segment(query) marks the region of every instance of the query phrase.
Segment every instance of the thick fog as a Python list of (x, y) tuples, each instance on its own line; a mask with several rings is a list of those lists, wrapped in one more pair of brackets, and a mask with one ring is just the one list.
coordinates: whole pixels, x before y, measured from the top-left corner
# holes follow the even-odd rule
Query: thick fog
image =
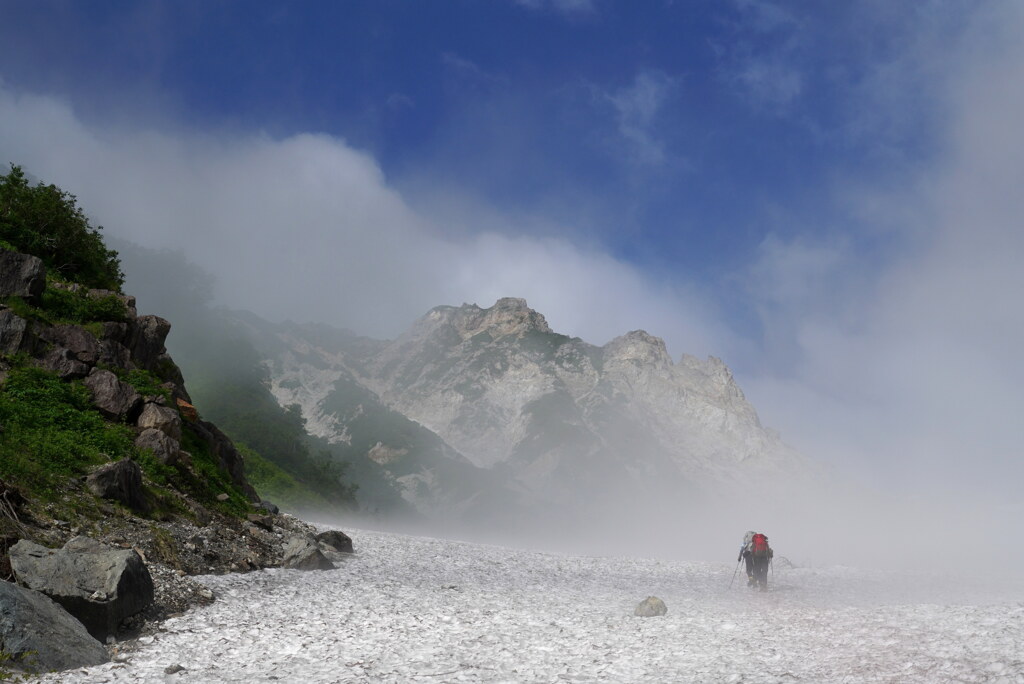
[[(739, 329), (725, 310), (727, 297), (681, 274), (671, 280), (652, 276), (585, 239), (586, 226), (563, 226), (535, 212), (509, 213), (445, 187), (430, 193), (429, 168), (398, 184), (386, 177), (373, 157), (337, 138), (307, 132), (278, 139), (255, 131), (198, 130), (142, 121), (114, 124), (82, 119), (62, 96), (0, 85), (0, 157), (70, 191), (107, 234), (155, 248), (174, 248), (215, 276), (214, 301), (277, 320), (323, 321), (377, 337), (393, 337), (434, 305), (472, 302), (487, 306), (502, 296), (522, 296), (559, 331), (599, 344), (638, 327), (666, 339), (671, 353), (722, 356), (767, 425), (847, 486), (841, 494), (820, 486), (806, 492), (767, 491), (664, 508), (636, 519), (614, 507), (599, 535), (644, 541), (653, 553), (710, 558), (725, 541), (727, 557), (746, 529), (765, 529), (783, 554), (806, 563), (913, 563), (940, 548), (946, 565), (970, 566), (1023, 556), (1010, 528), (1023, 512), (1024, 444), (1024, 309), (1018, 301), (1023, 290), (1024, 178), (1024, 8), (1006, 2), (978, 15), (953, 44), (917, 40), (874, 81), (881, 107), (912, 81), (926, 81), (939, 115), (941, 144), (929, 159), (881, 185), (868, 176), (836, 179), (832, 216), (887, 236), (884, 255), (850, 249), (844, 232), (812, 224), (795, 239), (766, 235), (754, 263), (743, 264), (730, 279), (760, 319), (758, 333)], [(837, 549), (831, 537), (840, 529), (857, 542), (855, 555)]]

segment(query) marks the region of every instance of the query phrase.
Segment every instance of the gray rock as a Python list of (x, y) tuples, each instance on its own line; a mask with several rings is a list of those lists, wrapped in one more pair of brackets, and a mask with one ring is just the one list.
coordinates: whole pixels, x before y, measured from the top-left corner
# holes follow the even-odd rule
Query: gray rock
[(272, 516), (255, 514), (247, 514), (247, 520), (252, 524), (267, 531), (273, 531)]
[(85, 378), (91, 370), (90, 366), (80, 361), (67, 349), (60, 347), (53, 347), (42, 358), (37, 360), (37, 365), (44, 369), (56, 373), (61, 379)]
[(153, 371), (157, 370), (161, 357), (165, 356), (166, 350), (164, 344), (171, 327), (170, 323), (166, 320), (157, 316), (147, 315), (137, 317), (132, 326), (132, 332), (130, 348), (132, 361), (140, 368)]
[(255, 504), (255, 508), (266, 511), (267, 513), (275, 515), (279, 513), (280, 511), (279, 507), (268, 500), (265, 499)]
[(68, 324), (51, 326), (42, 329), (39, 334), (40, 339), (59, 348), (66, 349), (74, 359), (91, 366), (95, 366), (99, 359), (99, 342), (95, 337), (81, 326)]
[(6, 251), (0, 251), (0, 297), (21, 296), (34, 305), (39, 302), (45, 289), (46, 269), (41, 259), (30, 255)]
[(33, 340), (28, 321), (18, 316), (8, 308), (0, 308), (0, 353), (13, 354), (31, 349)]
[(137, 426), (143, 429), (157, 429), (173, 439), (180, 442), (182, 434), (182, 423), (180, 415), (176, 410), (150, 402), (145, 404), (136, 422)]
[(160, 462), (166, 465), (176, 465), (180, 460), (180, 443), (159, 429), (149, 428), (142, 431), (135, 440), (135, 445), (142, 449), (149, 449)]
[(667, 607), (662, 600), (654, 596), (650, 596), (638, 604), (634, 612), (634, 616), (646, 617), (661, 616), (667, 614)]
[(111, 549), (87, 537), (78, 536), (68, 541), (62, 550), (49, 549), (26, 540), (20, 541), (9, 550), (12, 568), (19, 583), (31, 589), (42, 592), (59, 603), (85, 626), (89, 633), (101, 641), (116, 633), (117, 626), (125, 619), (145, 609), (154, 599), (154, 586), (149, 572), (139, 555), (133, 550)]
[(143, 487), (142, 470), (136, 462), (126, 458), (120, 461), (102, 466), (88, 476), (86, 480), (86, 485), (95, 496), (118, 501), (137, 511), (145, 513), (151, 509)]
[(294, 536), (289, 539), (284, 549), (282, 567), (304, 570), (324, 570), (333, 569), (334, 565), (320, 550), (315, 540), (311, 538), (299, 536)]
[(88, 633), (84, 626), (59, 605), (43, 594), (6, 582), (0, 582), (0, 650), (14, 657), (14, 663), (6, 663), (4, 667), (21, 666), (36, 672), (57, 671), (102, 664), (109, 660), (106, 649)]
[(335, 530), (328, 530), (320, 533), (316, 535), (316, 540), (319, 544), (327, 546), (336, 551), (344, 553), (353, 553), (352, 539), (342, 532)]
[(132, 386), (120, 381), (115, 374), (110, 371), (94, 368), (84, 383), (91, 393), (93, 403), (106, 417), (116, 420), (123, 420), (132, 418), (141, 406), (143, 399)]

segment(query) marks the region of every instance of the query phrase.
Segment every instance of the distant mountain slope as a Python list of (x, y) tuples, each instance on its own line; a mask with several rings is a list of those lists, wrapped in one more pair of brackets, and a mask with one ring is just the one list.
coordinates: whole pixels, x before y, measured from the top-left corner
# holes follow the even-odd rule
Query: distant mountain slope
[(600, 347), (552, 331), (543, 317), (520, 299), (505, 298), (486, 310), (474, 305), (436, 307), (393, 342), (375, 341), (320, 326), (264, 326), (259, 335), (268, 358), (273, 393), (283, 405), (300, 404), (310, 432), (386, 467), (403, 489), (405, 497), (422, 510), (460, 508), (485, 491), (487, 498), (502, 490), (505, 503), (518, 496), (532, 505), (564, 506), (575, 511), (597, 500), (617, 504), (663, 494), (690, 495), (718, 488), (740, 487), (765, 477), (796, 477), (808, 471), (805, 460), (764, 427), (722, 361), (685, 356), (674, 364), (660, 339), (636, 330)]

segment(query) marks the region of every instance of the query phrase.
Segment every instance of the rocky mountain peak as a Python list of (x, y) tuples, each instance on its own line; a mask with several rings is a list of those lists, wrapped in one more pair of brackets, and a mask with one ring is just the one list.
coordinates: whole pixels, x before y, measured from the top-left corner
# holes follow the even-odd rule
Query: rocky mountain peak
[(507, 297), (498, 299), (492, 307), (484, 309), (475, 304), (464, 304), (460, 307), (437, 307), (428, 314), (426, 321), (435, 325), (440, 322), (449, 324), (456, 330), (462, 339), (468, 339), (485, 331), (495, 339), (508, 336), (520, 337), (529, 332), (551, 333), (552, 331), (543, 315), (529, 308), (525, 299)]
[(606, 361), (634, 361), (641, 365), (663, 368), (671, 366), (672, 362), (663, 339), (652, 335), (642, 330), (635, 330), (618, 337), (606, 344), (603, 348), (604, 357)]

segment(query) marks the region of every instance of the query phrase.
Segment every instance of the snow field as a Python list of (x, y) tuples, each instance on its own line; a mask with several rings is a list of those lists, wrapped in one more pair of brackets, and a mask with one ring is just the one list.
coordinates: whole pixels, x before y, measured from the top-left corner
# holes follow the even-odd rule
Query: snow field
[[(44, 677), (43, 682), (634, 682), (1024, 682), (1024, 605), (1020, 588), (968, 585), (948, 578), (901, 576), (844, 568), (776, 569), (769, 593), (748, 591), (742, 569), (729, 591), (734, 565), (607, 557), (569, 557), (483, 545), (357, 530), (349, 531), (358, 552), (336, 570), (307, 573), (285, 570), (199, 578), (219, 596), (213, 605), (167, 621), (162, 632), (126, 649), (121, 662)], [(633, 607), (650, 594), (665, 600), (670, 612), (664, 617), (634, 618)], [(163, 672), (171, 664), (186, 668), (174, 675)]]

